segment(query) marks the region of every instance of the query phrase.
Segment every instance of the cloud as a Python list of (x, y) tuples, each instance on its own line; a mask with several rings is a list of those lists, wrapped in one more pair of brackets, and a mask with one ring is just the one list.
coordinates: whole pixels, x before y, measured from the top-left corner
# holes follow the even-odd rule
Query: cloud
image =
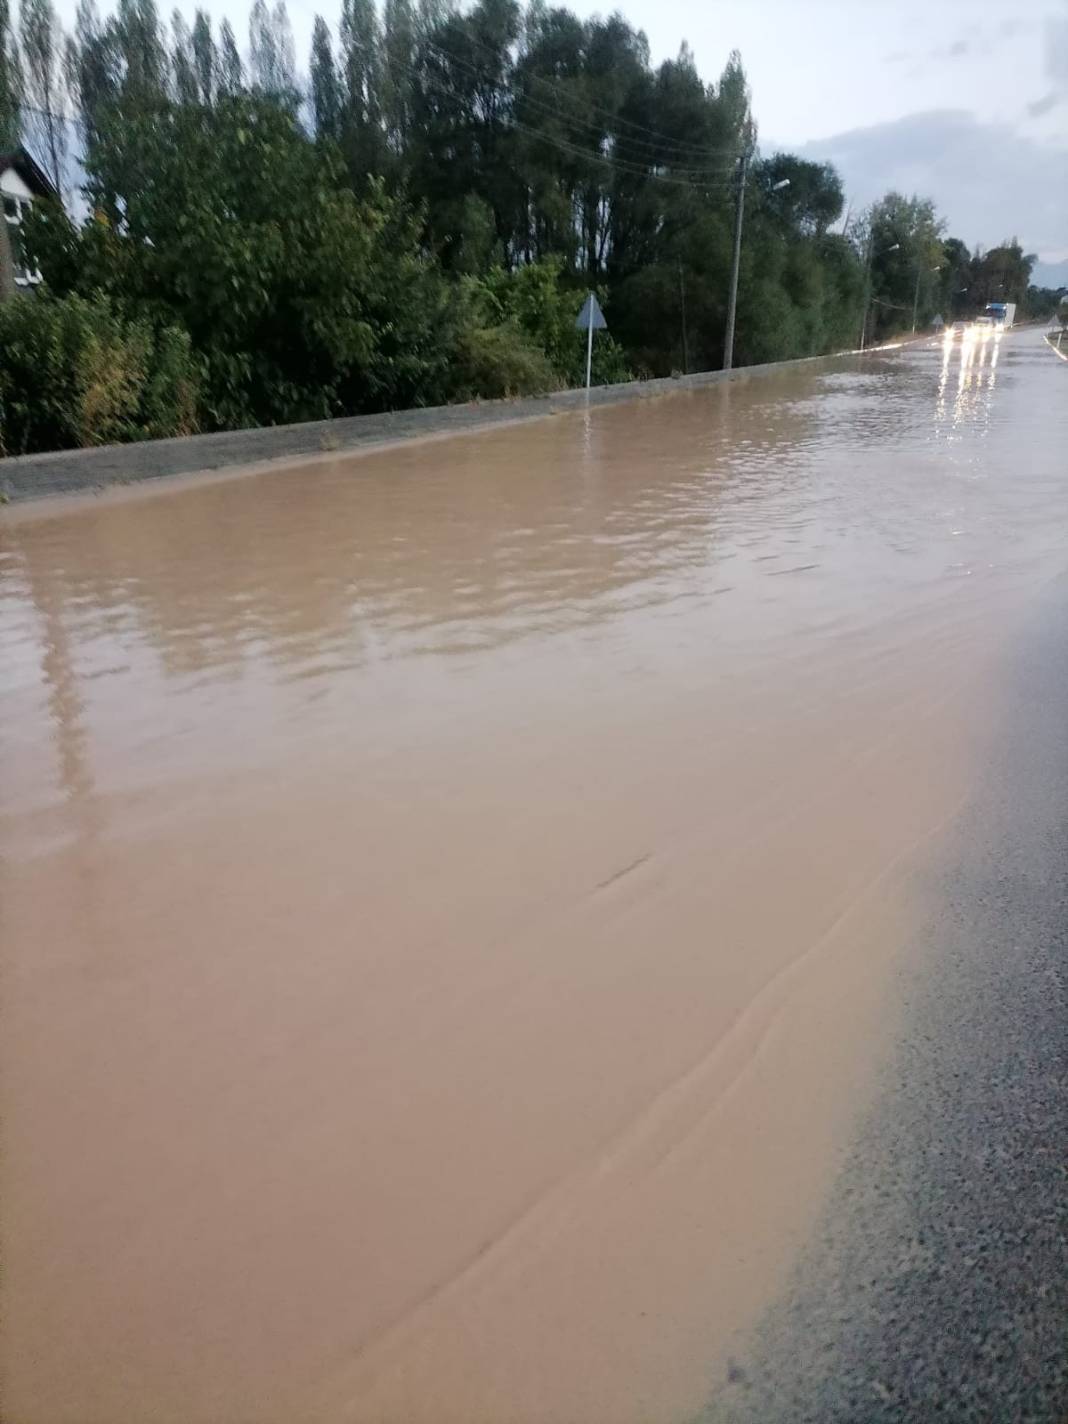
[(970, 52), (972, 45), (970, 40), (962, 37), (951, 44), (937, 47), (931, 50), (928, 55), (929, 59), (940, 63), (953, 59), (963, 58)]
[(892, 189), (933, 198), (950, 231), (971, 245), (991, 246), (1016, 234), (1025, 248), (1054, 261), (1064, 256), (1068, 231), (1068, 147), (1034, 141), (1004, 124), (982, 123), (966, 110), (937, 110), (914, 114), (895, 121), (858, 129), (804, 145), (800, 152), (806, 158), (835, 163), (855, 211)]
[(1037, 263), (1032, 274), (1032, 279), (1035, 285), (1057, 289), (1063, 287), (1068, 289), (1068, 259), (1057, 263)]
[(1027, 105), (1026, 110), (1030, 118), (1039, 118), (1048, 113), (1060, 103), (1065, 96), (1054, 92), (1050, 92), (1039, 99)]

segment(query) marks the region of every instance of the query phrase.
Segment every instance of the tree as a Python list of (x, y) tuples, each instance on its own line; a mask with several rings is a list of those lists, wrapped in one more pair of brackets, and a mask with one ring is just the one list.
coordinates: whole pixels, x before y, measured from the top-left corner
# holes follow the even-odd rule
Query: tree
[(939, 309), (945, 320), (949, 321), (960, 317), (969, 307), (972, 268), (972, 259), (969, 250), (962, 240), (951, 237), (942, 241), (937, 286), (937, 300)]
[(751, 98), (748, 84), (739, 52), (733, 49), (720, 79), (717, 92), (720, 105), (724, 116), (728, 140), (738, 153), (750, 153), (755, 146), (757, 137), (757, 127), (751, 111)]
[(117, 13), (108, 26), (109, 37), (115, 49), (119, 75), (118, 103), (124, 122), (157, 108), (165, 102), (167, 95), (169, 66), (164, 32), (153, 0), (118, 0)]
[(1021, 305), (1025, 303), (1032, 269), (1037, 259), (1034, 254), (1025, 254), (1018, 241), (1014, 238), (980, 256), (977, 252), (973, 262), (971, 296), (973, 308), (979, 310), (989, 302), (1014, 302)]
[(394, 156), (403, 154), (410, 126), (412, 95), (412, 68), (415, 55), (415, 19), (410, 0), (385, 0), (383, 22), (381, 90), (382, 118), (389, 147)]
[(21, 48), (25, 69), (26, 96), (32, 112), (32, 128), (39, 133), (49, 175), (58, 192), (63, 188), (63, 166), (67, 145), (65, 120), (64, 39), (51, 0), (23, 0), (20, 13)]
[(200, 103), (208, 105), (214, 102), (219, 68), (219, 59), (215, 49), (210, 18), (204, 10), (197, 8), (192, 31), (192, 53), (198, 98)]
[(19, 112), (22, 90), (21, 75), (17, 49), (11, 23), (9, 0), (0, 0), (0, 151), (9, 151), (18, 145), (20, 134), (20, 117)]
[(339, 32), (341, 56), (342, 117), (342, 143), (354, 181), (362, 188), (369, 175), (382, 171), (384, 154), (381, 127), (380, 72), (380, 35), (374, 0), (342, 0)]
[(341, 126), (341, 92), (335, 64), (329, 27), (324, 19), (316, 15), (313, 31), (310, 68), (310, 79), (313, 115), (316, 135), (336, 141), (340, 138)]
[(445, 397), (453, 344), (450, 296), (435, 266), (421, 253), (416, 220), (376, 184), (362, 201), (352, 194), (337, 150), (310, 140), (289, 108), (263, 94), (221, 99), (212, 109), (172, 103), (105, 130), (90, 159), (88, 194), (95, 215), (76, 228), (58, 211), (34, 213), (27, 225), (27, 244), (52, 290), (60, 294), (105, 294), (124, 318), (160, 321), (186, 329), (203, 370), (201, 422), (207, 429), (302, 420)]
[(520, 180), (515, 167), (518, 153), (511, 124), (513, 48), (519, 33), (519, 10), (515, 0), (479, 0), (467, 14), (451, 13), (420, 43), (412, 121), (414, 151), (411, 182), (413, 191), (426, 202), (428, 234), (446, 267), (456, 268), (463, 246), (462, 221), (469, 194), (476, 196), (492, 210), (498, 240), (504, 242), (511, 233)]
[(181, 12), (177, 8), (173, 11), (171, 25), (172, 35), (171, 60), (173, 95), (178, 103), (193, 104), (200, 102), (200, 91), (191, 32)]
[(84, 146), (90, 148), (117, 99), (120, 85), (120, 71), (114, 25), (102, 26), (94, 0), (78, 0), (74, 32), (68, 43), (66, 57), (67, 82), (79, 114)]
[(218, 79), (218, 92), (219, 96), (234, 97), (240, 93), (244, 86), (243, 68), (232, 27), (228, 19), (224, 19), (220, 28), (220, 37)]
[[(734, 51), (716, 83), (705, 83), (685, 41), (672, 59), (653, 65), (646, 37), (617, 14), (586, 19), (544, 0), (382, 0), (343, 0), (336, 36), (322, 16), (314, 20), (307, 95), (300, 95), (286, 0), (251, 0), (247, 73), (227, 20), (214, 40), (207, 12), (176, 13), (164, 32), (152, 0), (111, 0), (117, 11), (102, 24), (91, 0), (81, 0), (65, 67), (84, 131), (91, 223), (78, 230), (41, 216), (38, 237), (47, 282), (59, 291), (106, 294), (126, 318), (183, 325), (204, 371), (201, 420), (210, 427), (446, 398), (450, 393), (542, 388), (546, 379), (574, 379), (583, 355), (569, 325), (587, 288), (596, 284), (620, 348), (599, 343), (601, 375), (629, 367), (652, 375), (721, 364), (739, 159), (747, 159), (746, 223), (739, 278), (736, 356), (740, 362), (813, 354), (855, 344), (862, 308), (882, 335), (965, 299), (1025, 291), (1029, 267), (1017, 243), (977, 259), (947, 239), (931, 202), (890, 193), (844, 236), (834, 231), (844, 202), (835, 169), (785, 153), (760, 154), (744, 66)], [(0, 55), (0, 114), (11, 87)]]
[(871, 244), (870, 281), (873, 334), (881, 336), (903, 329), (911, 323), (918, 292), (928, 291), (933, 268), (940, 262), (942, 224), (930, 200), (891, 192), (872, 207), (868, 216), (868, 239)]
[(277, 0), (269, 12), (265, 0), (253, 0), (249, 24), (250, 46), (250, 74), (253, 88), (264, 94), (288, 104), (295, 104), (296, 94), (294, 43), (285, 0)]
[(754, 185), (763, 207), (786, 230), (794, 230), (806, 236), (820, 236), (842, 216), (844, 198), (841, 180), (831, 164), (809, 162), (788, 154), (777, 153), (772, 157), (757, 164), (754, 173)]

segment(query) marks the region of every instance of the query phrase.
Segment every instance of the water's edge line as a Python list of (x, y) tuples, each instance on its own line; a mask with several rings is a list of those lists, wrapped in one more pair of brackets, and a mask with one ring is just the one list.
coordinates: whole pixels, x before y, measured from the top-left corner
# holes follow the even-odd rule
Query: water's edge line
[[(288, 425), (0, 458), (0, 494), (10, 504), (98, 492), (112, 486), (124, 486), (182, 476), (251, 473), (283, 462), (299, 467), (416, 441), (475, 433), (599, 406), (620, 404), (771, 374), (801, 366), (830, 362), (862, 353), (846, 351), (778, 362), (597, 387), (587, 394), (584, 389), (564, 390), (545, 396), (423, 408)], [(877, 354), (881, 347), (862, 354)]]

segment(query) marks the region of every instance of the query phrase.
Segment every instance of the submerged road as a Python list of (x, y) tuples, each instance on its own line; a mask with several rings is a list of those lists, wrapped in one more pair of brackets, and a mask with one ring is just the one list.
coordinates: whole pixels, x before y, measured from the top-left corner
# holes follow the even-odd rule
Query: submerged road
[(1068, 762), (1068, 370), (1031, 330), (978, 344), (913, 346), (740, 383), (316, 465), (0, 513), (0, 798), (2, 1399), (5, 1417), (20, 1423), (632, 1424), (1021, 1419), (1061, 1424), (1068, 1413), (1065, 934)]

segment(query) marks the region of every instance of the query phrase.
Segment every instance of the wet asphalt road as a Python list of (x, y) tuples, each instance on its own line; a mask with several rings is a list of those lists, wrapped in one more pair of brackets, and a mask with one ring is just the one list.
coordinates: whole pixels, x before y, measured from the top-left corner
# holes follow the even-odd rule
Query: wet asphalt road
[(951, 852), (923, 889), (933, 908), (926, 936), (928, 976), (906, 993), (907, 1029), (787, 1298), (767, 1318), (748, 1357), (736, 1359), (701, 1421), (880, 1424), (933, 1420), (1062, 1424), (1068, 1416), (1068, 652), (1068, 583), (1061, 583), (1018, 647), (1004, 718), (980, 783), (951, 838)]

